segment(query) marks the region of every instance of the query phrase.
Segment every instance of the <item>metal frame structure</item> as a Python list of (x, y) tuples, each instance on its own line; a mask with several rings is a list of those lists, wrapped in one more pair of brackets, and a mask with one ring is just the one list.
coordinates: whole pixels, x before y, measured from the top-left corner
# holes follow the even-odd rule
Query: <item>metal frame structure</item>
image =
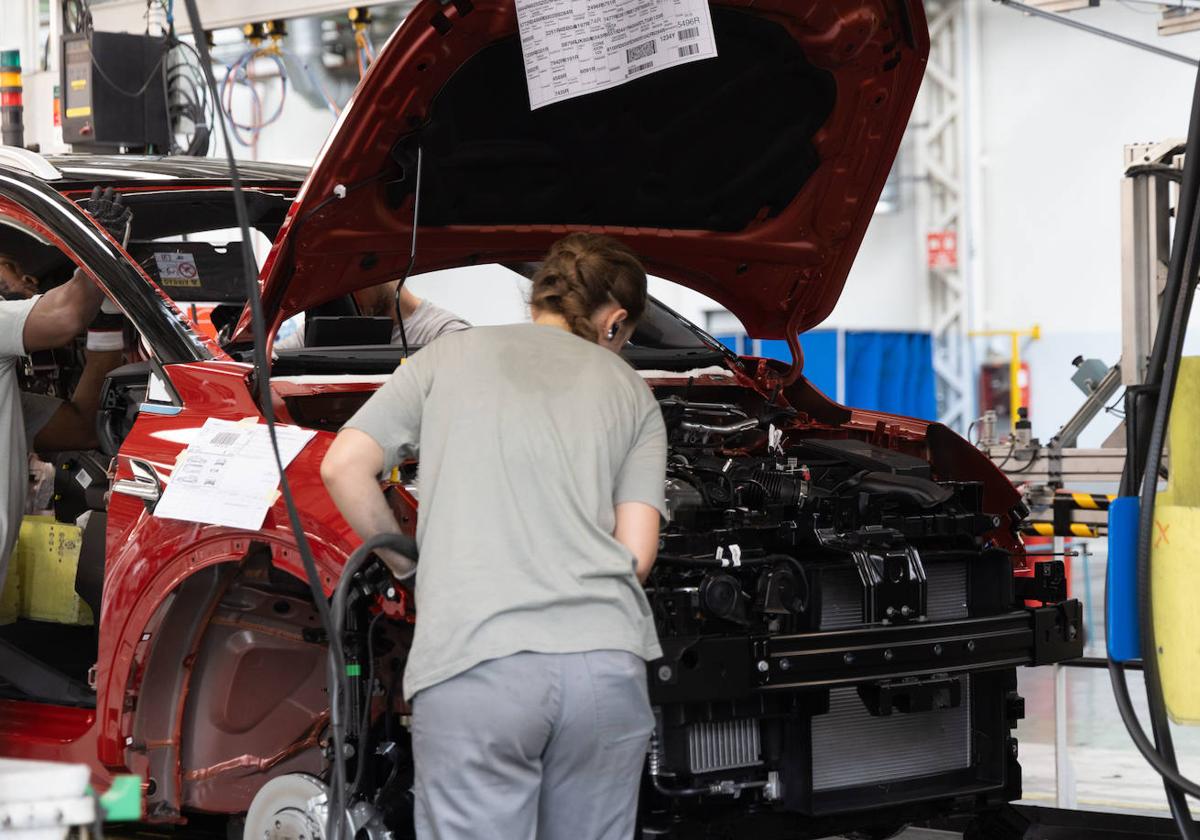
[(1021, 484), (1026, 502), (1034, 512), (1035, 524), (1053, 523), (1053, 533), (1062, 536), (1101, 535), (1106, 532), (1106, 517), (1102, 510), (1075, 509), (1069, 519), (1061, 514), (1063, 489), (1078, 485), (1117, 487), (1126, 456), (1121, 427), (1109, 439), (1116, 445), (1084, 450), (1076, 446), (1080, 434), (1124, 386), (1142, 385), (1159, 317), (1159, 307), (1170, 256), (1170, 228), (1178, 181), (1183, 165), (1183, 140), (1174, 139), (1155, 143), (1132, 144), (1125, 147), (1125, 169), (1121, 187), (1122, 285), (1122, 355), (1119, 363), (1110, 368), (1077, 411), (1047, 444), (981, 440), (980, 448), (1015, 481)]
[[(926, 185), (917, 191), (922, 254), (925, 249), (925, 237), (929, 232), (953, 231), (958, 235), (960, 246), (965, 242), (964, 173), (964, 107), (963, 72), (966, 61), (966, 3), (971, 0), (930, 0), (925, 7), (929, 21), (930, 49), (926, 75), (918, 103), (916, 155), (918, 181)], [(970, 420), (971, 375), (967, 340), (968, 296), (961, 258), (952, 265), (927, 268), (932, 320), (933, 367), (936, 379), (939, 420), (962, 434)]]
[(1176, 189), (1170, 180), (1156, 175), (1166, 169), (1182, 172), (1184, 141), (1179, 138), (1156, 143), (1126, 145), (1124, 158), (1126, 171), (1121, 193), (1122, 223), (1122, 339), (1121, 384), (1128, 386), (1143, 383), (1159, 314), (1159, 300), (1164, 289), (1170, 254), (1170, 211)]

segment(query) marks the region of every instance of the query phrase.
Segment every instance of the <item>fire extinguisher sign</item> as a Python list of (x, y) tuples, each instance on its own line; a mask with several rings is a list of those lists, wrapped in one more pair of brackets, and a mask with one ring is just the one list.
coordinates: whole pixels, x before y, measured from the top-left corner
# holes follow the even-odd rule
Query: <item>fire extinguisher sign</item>
[(958, 267), (957, 232), (952, 231), (936, 231), (927, 233), (927, 263), (929, 268), (953, 269)]

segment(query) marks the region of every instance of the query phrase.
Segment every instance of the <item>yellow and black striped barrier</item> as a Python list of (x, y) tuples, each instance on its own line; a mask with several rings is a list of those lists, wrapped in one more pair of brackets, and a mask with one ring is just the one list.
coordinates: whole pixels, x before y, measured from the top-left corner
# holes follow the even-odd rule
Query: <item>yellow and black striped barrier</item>
[[(1080, 511), (1106, 512), (1116, 495), (1060, 491), (1054, 495), (1050, 510), (1051, 520), (1035, 520), (1024, 523), (1020, 530), (1026, 536), (1092, 538), (1101, 536), (1107, 532), (1106, 523), (1097, 521), (1094, 514), (1081, 517), (1090, 521), (1076, 521), (1076, 514)], [(1047, 516), (1044, 511), (1040, 516)]]
[(1077, 522), (1069, 522), (1057, 528), (1055, 522), (1042, 521), (1025, 522), (1021, 530), (1024, 535), (1031, 536), (1052, 537), (1057, 536), (1083, 538), (1092, 538), (1100, 536), (1099, 527)]
[(1066, 500), (1070, 500), (1071, 506), (1077, 509), (1107, 511), (1111, 502), (1117, 497), (1114, 495), (1082, 493), (1059, 493), (1055, 498), (1054, 503), (1056, 507), (1062, 502), (1065, 506)]

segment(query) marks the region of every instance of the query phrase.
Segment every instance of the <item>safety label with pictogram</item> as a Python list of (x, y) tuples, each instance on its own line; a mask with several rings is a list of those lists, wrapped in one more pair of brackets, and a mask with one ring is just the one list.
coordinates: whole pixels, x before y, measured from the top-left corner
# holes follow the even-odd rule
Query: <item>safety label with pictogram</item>
[(195, 259), (192, 254), (181, 252), (156, 252), (154, 256), (160, 283), (165, 286), (184, 287), (199, 287), (201, 284)]

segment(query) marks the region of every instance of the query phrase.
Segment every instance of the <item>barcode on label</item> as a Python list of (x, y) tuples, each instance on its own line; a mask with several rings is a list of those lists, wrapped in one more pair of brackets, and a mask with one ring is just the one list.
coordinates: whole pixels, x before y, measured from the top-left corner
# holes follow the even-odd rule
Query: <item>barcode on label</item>
[(683, 41), (699, 37), (699, 27), (689, 27), (678, 31), (678, 40)]
[(656, 42), (652, 40), (630, 48), (626, 49), (627, 64), (631, 64), (635, 62), (649, 57), (656, 54), (657, 49)]
[(685, 57), (696, 54), (700, 52), (700, 46), (697, 44), (688, 44), (690, 45), (685, 45), (678, 48), (678, 53), (679, 57)]
[(627, 70), (627, 76), (637, 73), (650, 68), (653, 66), (653, 62), (646, 62), (641, 64), (630, 66)]
[(233, 432), (221, 432), (214, 435), (212, 439), (213, 445), (220, 446), (228, 446), (237, 442), (240, 437), (239, 433)]

